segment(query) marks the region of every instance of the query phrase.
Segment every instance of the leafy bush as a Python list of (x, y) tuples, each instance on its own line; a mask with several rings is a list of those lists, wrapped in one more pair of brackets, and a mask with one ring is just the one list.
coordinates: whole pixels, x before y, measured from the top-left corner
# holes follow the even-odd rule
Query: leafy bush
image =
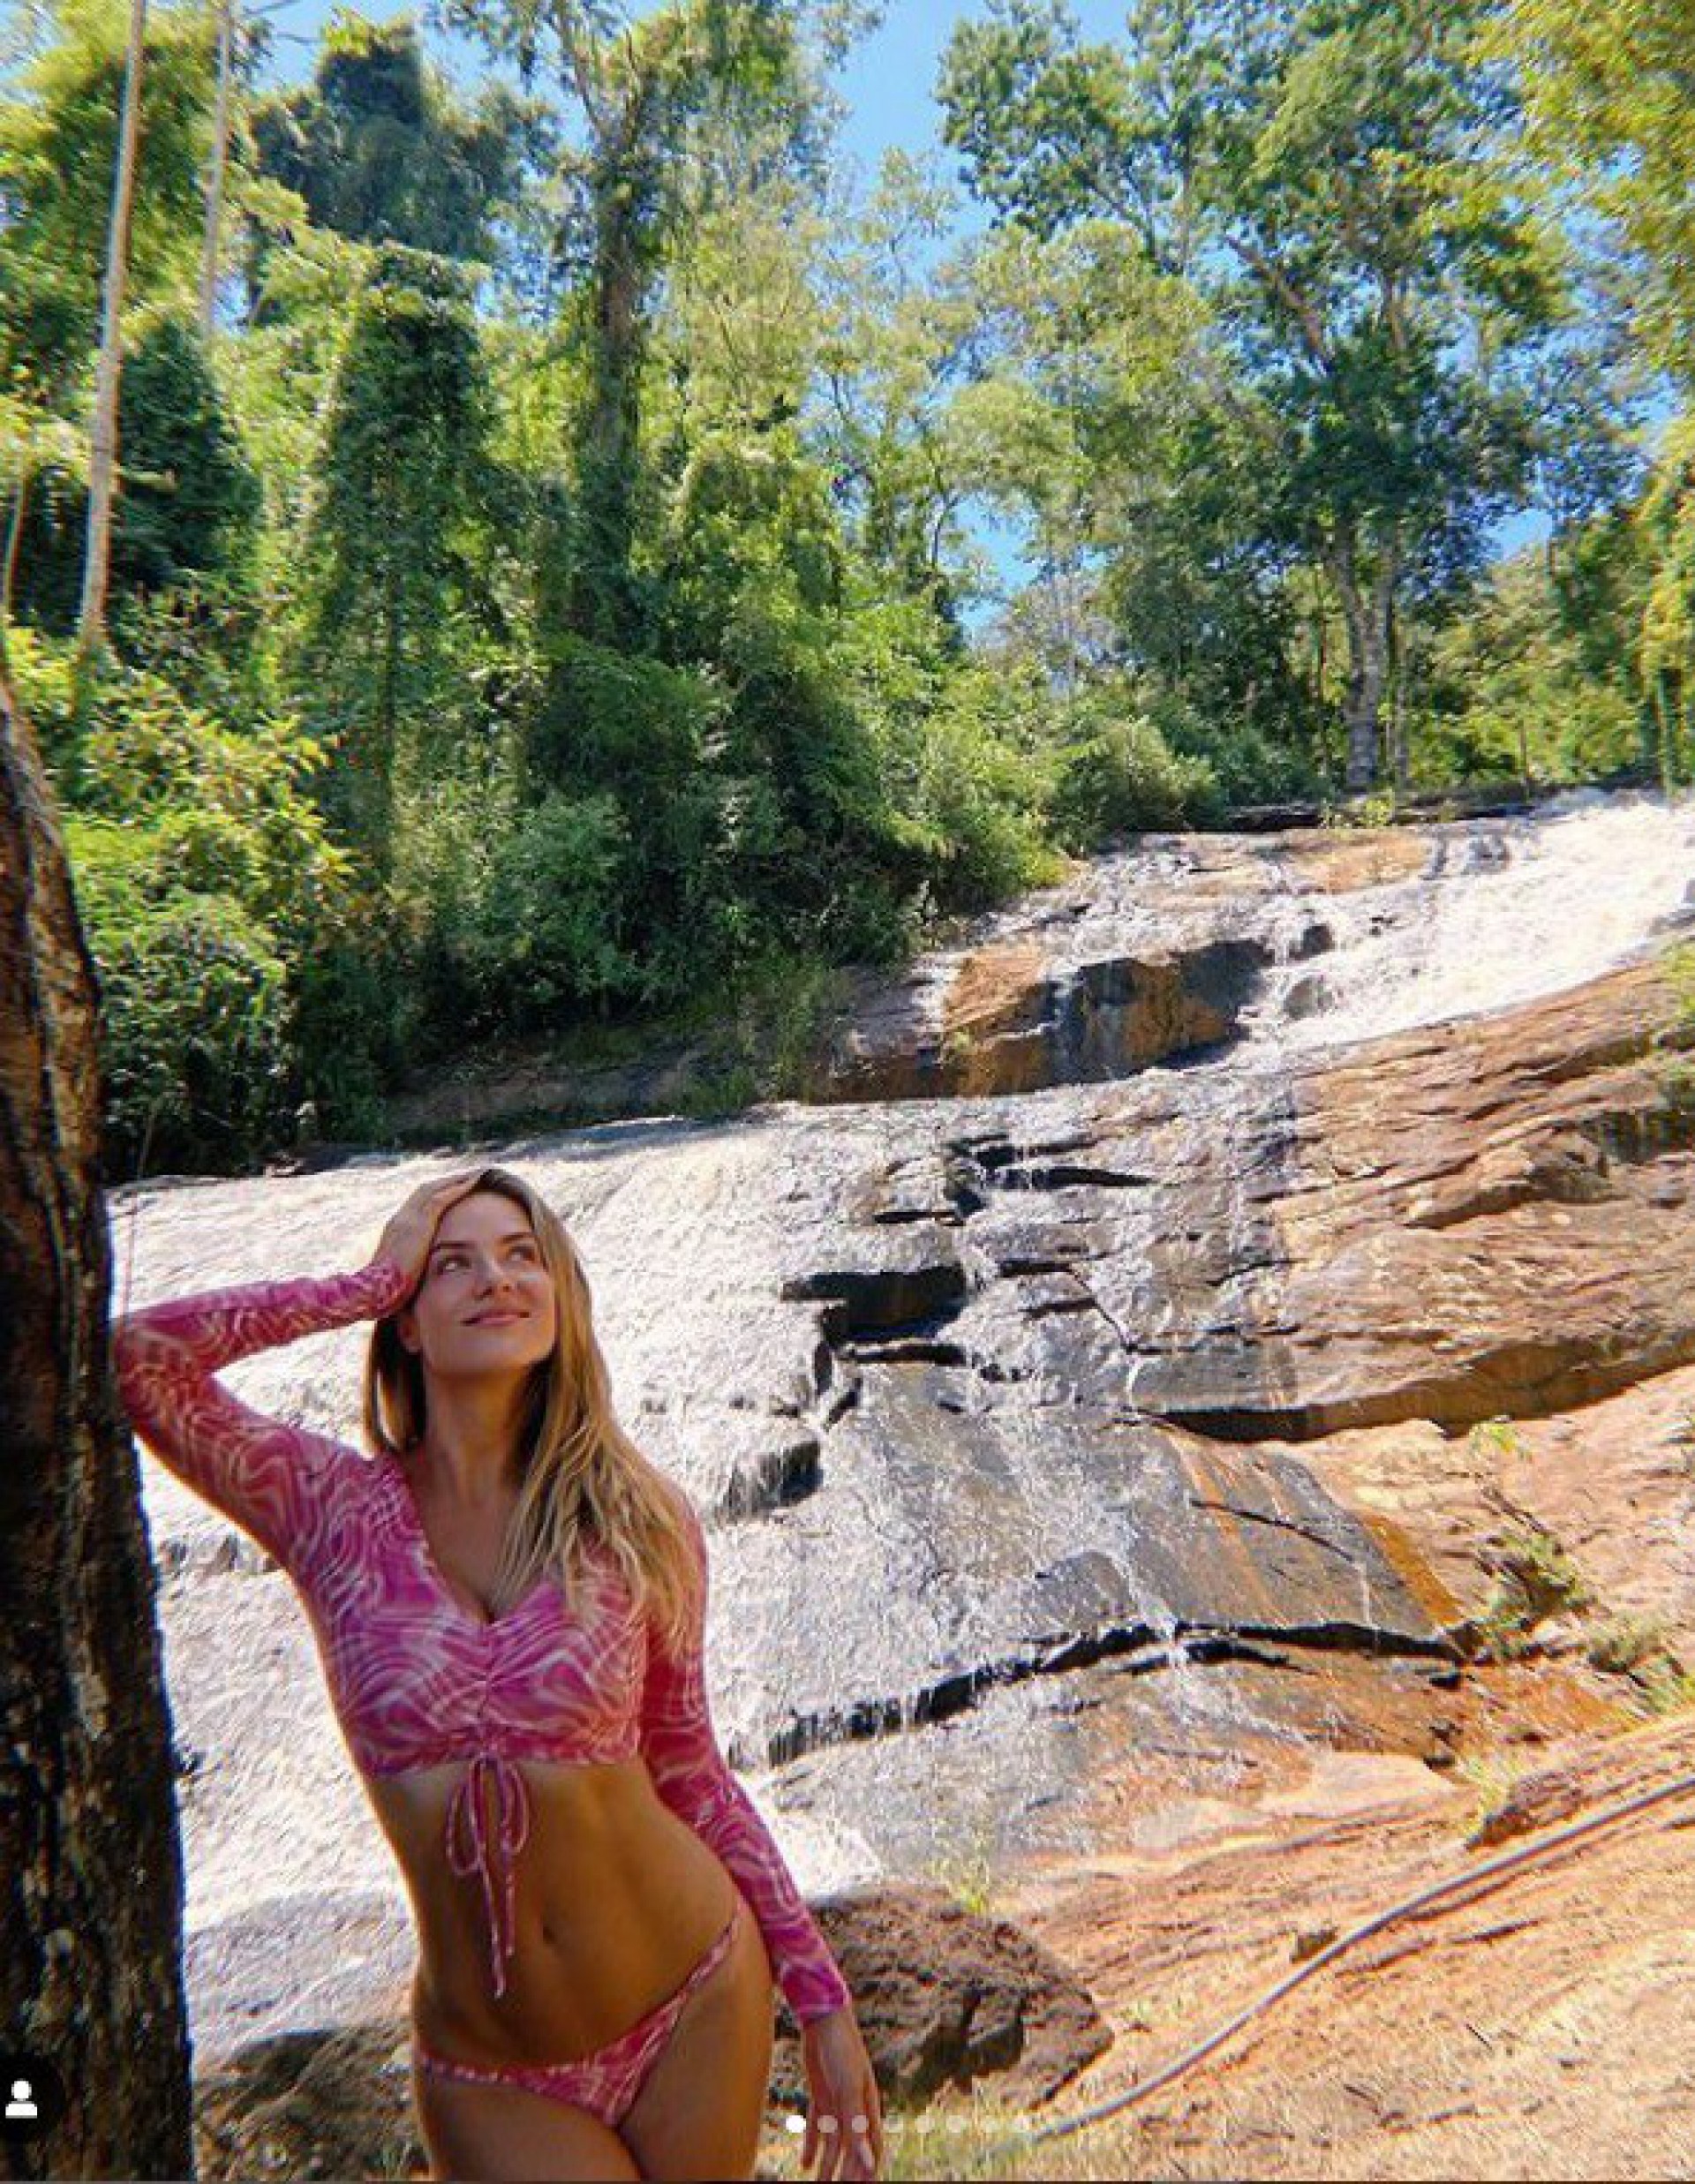
[(159, 896), (151, 892), (150, 848), (109, 822), (72, 819), (65, 826), (82, 921), (97, 966), (107, 1107), (106, 1160), (112, 1179), (183, 1166), (235, 1166), (283, 1133), (290, 1103), (294, 1055), (289, 972), (268, 929), (231, 895), (176, 889)]
[(1661, 1650), (1668, 1629), (1664, 1615), (1623, 1611), (1611, 1616), (1591, 1633), (1586, 1649), (1590, 1664), (1605, 1673), (1625, 1674), (1636, 1669)]
[[(182, 698), (159, 675), (118, 665), (92, 688), (84, 731), (56, 723), (54, 773), (68, 810), (64, 828), (78, 903), (101, 983), (110, 1155), (123, 1168), (163, 1162), (230, 1167), (285, 1135), (303, 1084), (296, 1013), (298, 972), (321, 937), (348, 923), (353, 880), (347, 855), (330, 842), (306, 787), (323, 756), (288, 719), (258, 718), (243, 732)], [(37, 647), (29, 669), (36, 687), (50, 686), (52, 676)]]
[(1224, 802), (1215, 769), (1207, 759), (1178, 752), (1141, 704), (1134, 687), (1126, 682), (1112, 680), (1082, 689), (1064, 708), (1058, 749), (1059, 768), (1050, 810), (1056, 835), (1070, 849), (1084, 853), (1110, 835), (1154, 829), (1170, 830), (1221, 810)]
[(636, 960), (619, 938), (629, 891), (627, 871), (629, 830), (625, 815), (611, 795), (600, 794), (577, 799), (556, 790), (529, 811), (492, 852), (480, 891), (472, 900), (457, 938), (464, 976), (487, 1022), (522, 1032), (556, 1020), (561, 1009), (581, 1001), (628, 991), (635, 982)]

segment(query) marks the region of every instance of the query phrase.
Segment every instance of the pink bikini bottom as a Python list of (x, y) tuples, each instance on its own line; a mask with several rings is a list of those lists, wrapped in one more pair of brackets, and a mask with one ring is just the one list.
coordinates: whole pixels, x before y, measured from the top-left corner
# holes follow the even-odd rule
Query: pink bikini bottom
[(412, 2049), (416, 2068), (441, 2078), (519, 2089), (588, 2109), (609, 2128), (616, 2128), (628, 2112), (692, 1992), (716, 1969), (733, 1944), (743, 1902), (737, 1890), (727, 1924), (678, 1988), (614, 2040), (584, 2056), (553, 2065), (473, 2065), (446, 2059), (426, 2050), (414, 2035)]

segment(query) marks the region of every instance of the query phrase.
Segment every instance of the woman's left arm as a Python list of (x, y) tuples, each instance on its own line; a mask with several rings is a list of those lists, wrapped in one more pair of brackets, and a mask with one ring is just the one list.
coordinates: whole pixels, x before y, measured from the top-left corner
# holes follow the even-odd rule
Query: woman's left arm
[(691, 1505), (687, 1518), (700, 1575), (698, 1616), (681, 1654), (667, 1653), (650, 1623), (648, 1662), (642, 1704), (641, 1750), (659, 1795), (719, 1856), (755, 1910), (784, 1998), (802, 2028), (851, 2003), (850, 1992), (827, 1943), (794, 1881), (785, 1859), (752, 1800), (727, 1765), (714, 1731), (704, 1681), (704, 1626), (708, 1578), (704, 1534)]

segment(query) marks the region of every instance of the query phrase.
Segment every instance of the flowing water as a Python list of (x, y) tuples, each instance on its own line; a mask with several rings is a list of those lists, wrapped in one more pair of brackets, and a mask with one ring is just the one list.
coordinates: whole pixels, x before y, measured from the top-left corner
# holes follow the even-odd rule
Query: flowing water
[[(1261, 1404), (1277, 1371), (1279, 1225), (1312, 1073), (1384, 1036), (1518, 1006), (1656, 952), (1695, 916), (1695, 805), (1595, 795), (1562, 797), (1531, 815), (1391, 831), (1377, 884), (1333, 884), (1359, 837), (1156, 836), (991, 919), (913, 971), (914, 994), (943, 995), (964, 951), (1028, 940), (1043, 951), (1054, 995), (1053, 1081), (1026, 1093), (767, 1105), (725, 1123), (644, 1118), (429, 1155), (370, 1155), (325, 1172), (218, 1181), (158, 1179), (113, 1191), (117, 1307), (209, 1286), (361, 1265), (390, 1209), (427, 1174), (494, 1157), (528, 1175), (564, 1216), (584, 1256), (622, 1419), (652, 1457), (683, 1478), (712, 1531), (711, 1676), (718, 1727), (808, 1890), (1089, 1849), (1107, 1833), (1156, 1843), (1172, 1796), (1232, 1789), (1276, 1752), (1344, 1733), (1345, 1653), (1400, 1691), (1443, 1664), (1446, 1641), (1373, 1539), (1300, 1457), (1178, 1423), (1236, 1415), (1246, 1375)], [(162, 1603), (188, 1858), (191, 1996), (203, 2051), (387, 1997), (410, 1962), (404, 1901), (328, 1709), (307, 1629), (285, 1579), (149, 1457), (142, 1474)], [(1225, 1038), (1115, 1074), (1134, 960), (1219, 943), (1253, 944), (1260, 968)], [(237, 1364), (225, 1377), (246, 1402), (357, 1440), (358, 1371), (369, 1329), (350, 1328)]]

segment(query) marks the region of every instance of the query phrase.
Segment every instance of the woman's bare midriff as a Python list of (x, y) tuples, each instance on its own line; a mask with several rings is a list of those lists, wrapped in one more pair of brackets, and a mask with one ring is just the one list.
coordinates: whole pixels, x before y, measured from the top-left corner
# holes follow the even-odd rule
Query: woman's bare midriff
[(568, 1765), (520, 1758), (531, 1812), (528, 1839), (513, 1860), (516, 1942), (503, 1995), (495, 1998), (482, 1886), (477, 1876), (456, 1876), (447, 1863), (444, 1832), (448, 1806), (464, 1764), (364, 1780), (379, 1819), (396, 1853), (412, 1902), (421, 1952), (411, 1992), (414, 2026), (425, 2045), (463, 2061), (545, 2063), (574, 2060), (614, 2039), (678, 1987), (727, 1922), (736, 1887), (719, 1858), (659, 1797), (640, 1758), (615, 1764)]

